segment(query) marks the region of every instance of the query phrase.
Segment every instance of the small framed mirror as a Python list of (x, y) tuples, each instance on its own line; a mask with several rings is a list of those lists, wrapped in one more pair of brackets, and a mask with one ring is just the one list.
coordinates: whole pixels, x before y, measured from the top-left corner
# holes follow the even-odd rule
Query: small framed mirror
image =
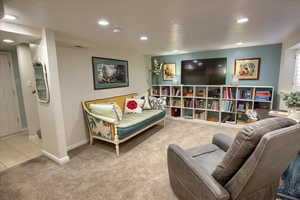
[(49, 93), (47, 75), (46, 66), (44, 65), (40, 62), (37, 62), (33, 64), (35, 78), (36, 92), (38, 99), (39, 102), (44, 103), (49, 103)]

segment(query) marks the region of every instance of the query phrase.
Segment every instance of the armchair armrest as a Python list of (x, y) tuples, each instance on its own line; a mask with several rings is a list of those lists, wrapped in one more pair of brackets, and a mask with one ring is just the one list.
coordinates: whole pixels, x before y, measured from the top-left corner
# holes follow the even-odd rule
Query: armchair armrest
[(170, 145), (168, 148), (168, 165), (170, 180), (172, 186), (174, 191), (180, 199), (194, 199), (217, 200), (229, 200), (230, 196), (226, 189), (222, 186), (209, 174), (203, 169), (196, 165), (191, 158), (189, 158), (183, 150), (179, 146), (175, 145)]
[(91, 112), (90, 111), (86, 106), (84, 102), (82, 104), (83, 108), (86, 113), (87, 114), (97, 119), (113, 124), (117, 124), (118, 123), (118, 119), (107, 116), (102, 115), (98, 114), (95, 114)]
[(219, 133), (215, 135), (214, 136), (212, 142), (212, 144), (214, 144), (220, 148), (224, 151), (227, 152), (227, 151), (232, 144), (234, 140), (233, 138), (224, 134), (220, 133)]

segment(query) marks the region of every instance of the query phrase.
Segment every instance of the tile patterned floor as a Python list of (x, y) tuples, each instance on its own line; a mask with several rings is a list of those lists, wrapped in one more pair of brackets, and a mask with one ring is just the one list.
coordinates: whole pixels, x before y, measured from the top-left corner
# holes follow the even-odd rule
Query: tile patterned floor
[(29, 160), (33, 158), (35, 158), (41, 155), (41, 151), (40, 149), (41, 145), (40, 141), (31, 142), (28, 138), (28, 133), (24, 132), (23, 133), (19, 133), (14, 135), (9, 136), (0, 138), (0, 171), (2, 171), (6, 169), (17, 165)]

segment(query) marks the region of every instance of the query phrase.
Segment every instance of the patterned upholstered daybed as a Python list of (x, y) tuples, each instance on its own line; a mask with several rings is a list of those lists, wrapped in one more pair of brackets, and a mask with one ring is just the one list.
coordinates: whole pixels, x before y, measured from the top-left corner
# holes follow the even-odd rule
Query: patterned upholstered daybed
[[(96, 139), (102, 140), (111, 143), (115, 144), (116, 152), (117, 156), (119, 156), (119, 144), (124, 142), (137, 135), (147, 129), (161, 122), (165, 122), (166, 111), (162, 110), (145, 110), (141, 113), (124, 113), (125, 105), (126, 98), (134, 98), (137, 94), (128, 94), (128, 95), (96, 100), (82, 102), (85, 118), (87, 123), (88, 129), (90, 136), (90, 144), (93, 144), (93, 140)], [(112, 110), (107, 108), (107, 111), (103, 111), (103, 115), (95, 114), (90, 108), (92, 104), (104, 104), (112, 102), (116, 103), (121, 109), (123, 113), (123, 116), (121, 120), (116, 119), (108, 116), (105, 112)]]

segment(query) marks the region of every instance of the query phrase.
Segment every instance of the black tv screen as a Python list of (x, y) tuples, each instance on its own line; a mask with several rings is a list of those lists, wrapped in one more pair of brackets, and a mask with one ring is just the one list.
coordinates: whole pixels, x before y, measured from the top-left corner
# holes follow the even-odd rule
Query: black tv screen
[(181, 83), (185, 85), (221, 85), (225, 84), (226, 80), (226, 72), (227, 58), (215, 58), (211, 59), (200, 59), (188, 60), (182, 61), (181, 66)]

